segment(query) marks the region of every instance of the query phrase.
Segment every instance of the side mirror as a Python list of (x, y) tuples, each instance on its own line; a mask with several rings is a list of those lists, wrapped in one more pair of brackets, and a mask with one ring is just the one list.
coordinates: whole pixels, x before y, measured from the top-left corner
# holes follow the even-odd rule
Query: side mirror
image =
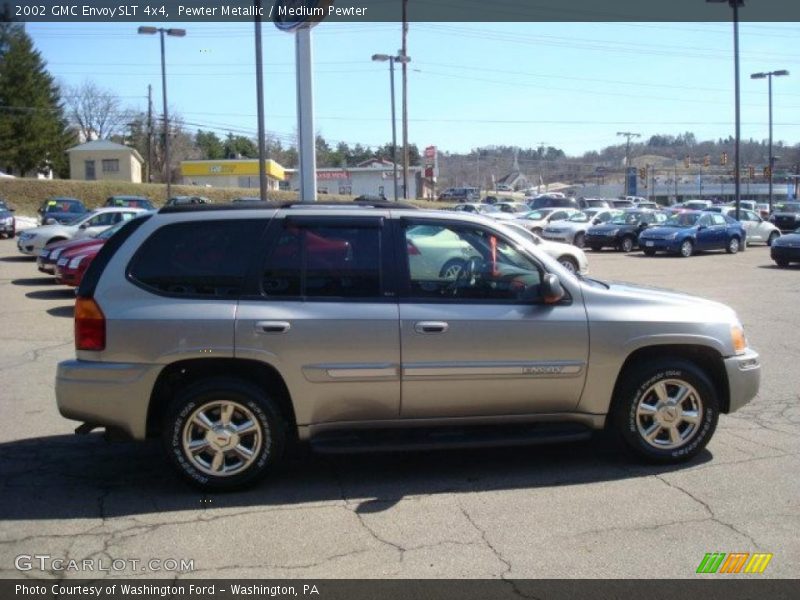
[(597, 217), (596, 217), (592, 220), (592, 224), (595, 225), (599, 224), (600, 223), (600, 219)]
[(698, 231), (706, 229), (707, 226), (705, 225), (698, 225), (697, 228)]
[(82, 229), (86, 229), (90, 226), (89, 222), (87, 222), (82, 224), (81, 224), (79, 228)]
[(550, 273), (546, 273), (540, 287), (541, 289), (541, 296), (545, 304), (553, 304), (557, 303), (563, 299), (565, 295), (565, 292), (557, 275)]

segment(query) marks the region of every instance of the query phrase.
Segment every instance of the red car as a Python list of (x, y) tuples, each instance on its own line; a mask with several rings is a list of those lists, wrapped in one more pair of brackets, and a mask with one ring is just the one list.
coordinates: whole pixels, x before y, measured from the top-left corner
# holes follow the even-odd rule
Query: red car
[(105, 240), (92, 240), (95, 242), (90, 245), (85, 245), (62, 252), (56, 263), (55, 272), (55, 278), (56, 282), (70, 286), (77, 287), (81, 282), (83, 276), (91, 262), (100, 250), (105, 242)]

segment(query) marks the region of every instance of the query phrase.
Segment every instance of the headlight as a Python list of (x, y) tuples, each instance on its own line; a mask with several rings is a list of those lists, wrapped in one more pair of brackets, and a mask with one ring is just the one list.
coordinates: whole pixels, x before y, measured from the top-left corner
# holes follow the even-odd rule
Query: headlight
[(45, 225), (56, 224), (57, 222), (58, 221), (54, 218), (50, 217), (45, 219), (44, 222)]
[(53, 250), (50, 255), (51, 260), (56, 260), (60, 255), (63, 249), (62, 248), (58, 248), (58, 249)]
[(743, 328), (740, 324), (731, 326), (731, 338), (733, 347), (736, 354), (743, 354), (747, 347), (747, 343)]
[(2, 223), (5, 225), (11, 225), (13, 222), (13, 217), (9, 216), (2, 219)]
[(28, 233), (22, 233), (20, 237), (20, 241), (24, 242), (29, 240), (36, 236), (34, 235), (36, 234)]
[(85, 257), (85, 255), (81, 255), (81, 256), (74, 257), (69, 263), (68, 265), (70, 269), (77, 269), (80, 264)]

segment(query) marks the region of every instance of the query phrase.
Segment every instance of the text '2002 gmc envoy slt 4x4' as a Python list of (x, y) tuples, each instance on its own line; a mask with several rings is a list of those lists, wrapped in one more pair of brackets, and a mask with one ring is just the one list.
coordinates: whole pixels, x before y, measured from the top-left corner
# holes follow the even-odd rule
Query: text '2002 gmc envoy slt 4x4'
[(705, 447), (714, 432), (719, 414), (735, 411), (757, 395), (760, 373), (759, 356), (749, 348), (736, 313), (724, 305), (676, 293), (607, 283), (572, 274), (510, 228), (483, 217), (390, 204), (334, 206), (316, 204), (175, 206), (133, 220), (110, 238), (91, 265), (79, 289), (75, 313), (76, 359), (59, 363), (56, 382), (57, 406), (64, 417), (84, 422), (79, 433), (101, 426), (135, 439), (160, 438), (169, 461), (188, 480), (207, 489), (232, 489), (252, 482), (266, 473), (292, 443), (305, 442), (320, 453), (520, 444), (580, 439), (606, 427), (616, 432), (634, 453), (654, 463), (671, 463), (689, 459)]

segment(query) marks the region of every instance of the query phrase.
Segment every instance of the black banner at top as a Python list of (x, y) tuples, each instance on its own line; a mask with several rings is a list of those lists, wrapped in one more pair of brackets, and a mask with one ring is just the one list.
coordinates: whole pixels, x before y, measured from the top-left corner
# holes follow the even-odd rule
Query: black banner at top
[[(258, 15), (265, 21), (296, 22), (320, 21), (331, 22), (399, 22), (402, 18), (403, 0), (78, 0), (0, 0), (0, 7), (5, 19), (28, 22), (218, 22), (234, 22), (251, 21)], [(411, 22), (710, 22), (731, 21), (733, 17), (733, 3), (738, 3), (738, 19), (744, 22), (800, 22), (800, 0), (466, 0), (407, 0), (407, 19)]]

